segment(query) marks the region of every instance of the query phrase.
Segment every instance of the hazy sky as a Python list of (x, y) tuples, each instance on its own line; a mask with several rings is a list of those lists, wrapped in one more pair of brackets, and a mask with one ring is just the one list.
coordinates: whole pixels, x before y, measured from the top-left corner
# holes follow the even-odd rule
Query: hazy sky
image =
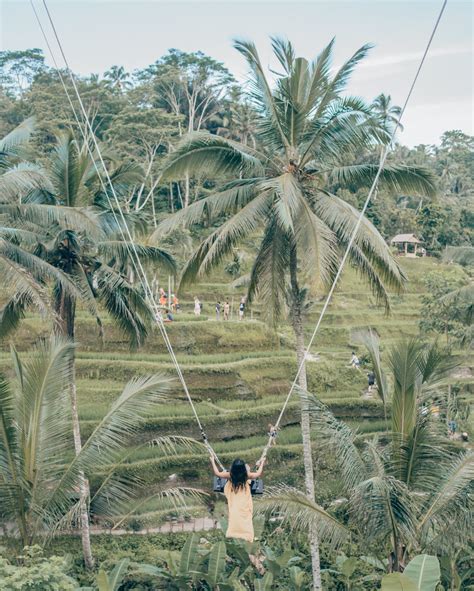
[[(336, 37), (335, 64), (339, 64), (363, 44), (369, 42), (375, 44), (369, 56), (354, 75), (349, 87), (349, 92), (371, 99), (381, 92), (389, 93), (398, 105), (403, 102), (442, 3), (441, 0), (379, 0), (317, 1), (223, 0), (211, 2), (181, 1), (49, 0), (48, 4), (73, 70), (82, 74), (101, 73), (114, 64), (124, 65), (127, 70), (148, 66), (172, 47), (188, 51), (200, 50), (223, 62), (239, 80), (245, 80), (246, 68), (241, 56), (232, 48), (232, 38), (243, 37), (256, 41), (264, 64), (274, 65), (268, 40), (271, 35), (285, 36), (293, 42), (299, 55), (313, 58), (332, 37)], [(405, 144), (436, 143), (443, 131), (457, 128), (473, 135), (473, 3), (469, 0), (448, 0), (448, 4), (430, 53), (403, 122), (406, 129), (399, 139)], [(52, 64), (29, 3), (24, 0), (0, 0), (1, 10), (0, 46), (4, 49), (44, 48), (48, 64)], [(33, 0), (41, 11), (41, 0)]]

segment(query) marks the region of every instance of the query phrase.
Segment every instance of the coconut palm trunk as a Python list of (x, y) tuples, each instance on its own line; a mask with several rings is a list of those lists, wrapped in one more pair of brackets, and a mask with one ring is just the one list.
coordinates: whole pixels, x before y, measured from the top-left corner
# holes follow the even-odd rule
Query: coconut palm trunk
[[(89, 483), (82, 470), (79, 475), (80, 515), (80, 519), (81, 537), (84, 561), (87, 569), (92, 569), (94, 565), (94, 560), (92, 554), (90, 535), (89, 503), (90, 495), (90, 490)], [(76, 303), (74, 299), (66, 293), (58, 286), (56, 292), (56, 310), (58, 317), (58, 322), (56, 325), (56, 333), (73, 341), (75, 336), (75, 323)], [(75, 355), (73, 350), (70, 356), (70, 372), (71, 380), (68, 386), (71, 404), (71, 411), (73, 434), (74, 448), (76, 456), (80, 454), (82, 446), (75, 379)]]
[[(305, 346), (301, 290), (298, 283), (297, 272), (297, 255), (295, 247), (290, 254), (291, 312), (291, 323), (295, 335), (297, 366), (299, 370), (298, 379), (298, 385), (303, 391), (307, 391), (307, 380), (305, 360)], [(309, 499), (313, 501), (315, 496), (314, 469), (312, 454), (310, 414), (301, 406), (301, 427), (303, 451), (303, 460), (305, 479), (305, 492)], [(309, 528), (309, 541), (312, 567), (313, 591), (321, 591), (321, 579), (319, 545), (318, 535), (314, 526)]]

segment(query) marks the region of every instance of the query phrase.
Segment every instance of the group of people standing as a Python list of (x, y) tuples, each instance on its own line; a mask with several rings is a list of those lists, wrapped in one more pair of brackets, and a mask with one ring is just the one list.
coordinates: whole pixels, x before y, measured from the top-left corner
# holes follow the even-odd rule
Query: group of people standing
[[(227, 298), (222, 304), (220, 300), (218, 300), (215, 305), (215, 313), (217, 321), (221, 320), (221, 313), (224, 321), (230, 320), (231, 306)], [(200, 316), (202, 311), (202, 303), (198, 297), (194, 297), (194, 313), (196, 316)], [(239, 320), (243, 320), (245, 311), (245, 306), (246, 302), (243, 296), (240, 301), (239, 308)]]
[(161, 307), (167, 307), (173, 312), (177, 312), (179, 309), (179, 301), (176, 295), (172, 293), (168, 297), (168, 295), (164, 289), (160, 287), (159, 290), (159, 303)]
[[(160, 286), (159, 291), (159, 302), (160, 306), (165, 312), (165, 317), (166, 321), (173, 321), (173, 314), (180, 311), (180, 305), (178, 297), (172, 293), (168, 295), (164, 289)], [(229, 320), (231, 315), (231, 305), (227, 299), (222, 302), (218, 300), (215, 305), (215, 310), (216, 320), (221, 320), (221, 316), (224, 321)], [(194, 298), (194, 316), (200, 316), (203, 309), (203, 304), (196, 295)], [(239, 304), (239, 320), (243, 320), (244, 318), (246, 303), (245, 297), (242, 297)]]

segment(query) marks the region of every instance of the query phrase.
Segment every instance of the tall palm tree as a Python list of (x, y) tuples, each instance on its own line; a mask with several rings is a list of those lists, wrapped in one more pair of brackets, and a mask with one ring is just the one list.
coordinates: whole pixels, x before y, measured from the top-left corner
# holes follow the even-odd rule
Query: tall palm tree
[(119, 66), (113, 65), (106, 73), (105, 71), (104, 77), (108, 86), (113, 89), (123, 92), (132, 86), (132, 82), (130, 80), (130, 75), (125, 70), (123, 66)]
[[(332, 41), (312, 63), (295, 55), (291, 43), (275, 38), (272, 47), (284, 73), (278, 74), (273, 89), (266, 77), (255, 46), (251, 42), (237, 41), (235, 46), (247, 61), (251, 71), (251, 98), (260, 118), (257, 134), (257, 150), (222, 137), (203, 134), (192, 134), (186, 137), (167, 161), (162, 176), (163, 181), (175, 180), (194, 173), (212, 178), (225, 176), (233, 178), (214, 193), (164, 221), (158, 228), (159, 233), (214, 218), (227, 219), (203, 241), (185, 267), (182, 282), (189, 282), (209, 271), (229, 254), (237, 243), (248, 235), (261, 236), (252, 270), (248, 294), (249, 302), (258, 296), (271, 321), (277, 321), (288, 305), (296, 341), (297, 364), (303, 368), (299, 376), (299, 387), (306, 389), (307, 381), (304, 366), (304, 331), (305, 283), (313, 290), (321, 290), (331, 282), (340, 260), (341, 251), (348, 243), (358, 217), (358, 211), (334, 193), (339, 186), (370, 186), (378, 167), (371, 164), (343, 165), (366, 148), (388, 140), (388, 135), (373, 116), (373, 110), (360, 99), (341, 95), (353, 70), (368, 52), (369, 46), (361, 47), (336, 73), (331, 73)], [(400, 289), (405, 279), (378, 230), (365, 218), (350, 254), (350, 260), (380, 300), (388, 307), (388, 288)], [(425, 170), (390, 164), (382, 172), (381, 181), (395, 191), (433, 193), (434, 186), (431, 174)], [(314, 485), (309, 416), (302, 411), (302, 427), (306, 493), (314, 499)], [(312, 549), (314, 589), (320, 589), (318, 541), (312, 536)]]
[(398, 125), (398, 130), (403, 131), (403, 127), (399, 121), (402, 109), (398, 106), (392, 104), (391, 96), (381, 93), (373, 101), (372, 106), (375, 113), (383, 127), (385, 129), (390, 133), (392, 133), (394, 128)]
[[(337, 463), (347, 503), (349, 526), (355, 527), (364, 542), (386, 549), (390, 571), (401, 571), (410, 554), (427, 551), (444, 554), (451, 544), (467, 544), (470, 534), (469, 522), (472, 516), (472, 486), (474, 474), (474, 455), (471, 451), (463, 453), (449, 445), (443, 424), (427, 412), (427, 401), (434, 396), (439, 396), (441, 386), (453, 367), (452, 359), (434, 344), (428, 345), (416, 339), (397, 343), (387, 353), (392, 388), (385, 391), (391, 412), (391, 426), (388, 440), (366, 439), (361, 443), (358, 432), (335, 418), (329, 410), (311, 395), (304, 397), (317, 435)], [(290, 518), (309, 523), (319, 518), (319, 513), (302, 502), (297, 493), (282, 489), (273, 491), (270, 503), (274, 508), (282, 507)]]
[[(0, 374), (0, 485), (1, 499), (0, 519), (7, 524), (16, 523), (22, 547), (47, 539), (76, 520), (80, 511), (80, 501), (77, 496), (84, 472), (88, 477), (102, 472), (107, 475), (98, 486), (91, 500), (92, 507), (108, 519), (120, 515), (122, 510), (127, 510), (137, 484), (128, 482), (114, 475), (114, 468), (130, 438), (136, 431), (142, 419), (158, 404), (166, 401), (170, 379), (160, 375), (146, 376), (129, 382), (85, 442), (79, 454), (70, 459), (73, 448), (70, 403), (66, 386), (71, 378), (71, 361), (75, 346), (70, 340), (54, 337), (37, 345), (24, 362), (13, 348), (12, 363), (16, 376), (10, 380)], [(180, 445), (189, 446), (193, 441), (181, 437), (169, 438), (160, 438), (160, 448), (165, 454)], [(162, 495), (180, 501), (186, 491), (178, 489), (170, 489)]]
[(44, 288), (44, 280), (56, 280), (66, 292), (75, 290), (69, 279), (59, 270), (20, 245), (17, 240), (11, 240), (12, 235), (17, 237), (17, 232), (8, 226), (4, 207), (8, 208), (12, 202), (19, 202), (26, 192), (50, 188), (49, 180), (40, 167), (27, 160), (31, 155), (28, 143), (35, 126), (34, 118), (29, 118), (22, 123), (0, 140), (0, 271), (2, 275), (4, 285), (8, 285), (21, 298), (26, 298), (35, 306), (44, 311), (49, 308), (49, 295)]
[[(77, 304), (82, 302), (95, 317), (101, 330), (102, 325), (98, 309), (99, 302), (120, 328), (128, 335), (132, 347), (137, 347), (143, 342), (153, 321), (153, 313), (140, 287), (128, 280), (129, 270), (133, 263), (130, 246), (120, 238), (120, 229), (113, 212), (104, 205), (106, 201), (94, 162), (88, 150), (77, 143), (72, 134), (66, 133), (59, 137), (48, 168), (51, 188), (30, 193), (25, 204), (4, 204), (3, 211), (9, 225), (11, 242), (18, 242), (51, 266), (61, 271), (76, 287), (75, 293), (65, 290), (61, 282), (53, 281), (52, 300), (56, 318), (55, 329), (58, 334), (74, 340)], [(31, 303), (30, 298), (12, 290), (9, 299), (0, 314), (0, 335), (5, 336), (17, 327)], [(141, 179), (135, 166), (120, 165), (109, 172), (118, 193)], [(174, 273), (174, 263), (168, 253), (158, 248), (136, 243), (135, 247), (142, 260), (163, 265)], [(82, 487), (82, 539), (86, 565), (92, 566), (87, 505), (88, 485), (84, 480)], [(70, 390), (75, 450), (78, 455), (82, 446), (81, 441), (74, 373), (74, 356), (72, 359)], [(130, 217), (129, 221), (137, 232), (141, 226)]]

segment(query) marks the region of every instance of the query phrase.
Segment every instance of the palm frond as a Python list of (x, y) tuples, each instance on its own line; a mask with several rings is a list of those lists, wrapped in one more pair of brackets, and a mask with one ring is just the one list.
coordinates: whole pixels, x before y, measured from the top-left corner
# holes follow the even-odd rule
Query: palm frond
[(474, 477), (474, 455), (472, 451), (468, 451), (452, 461), (450, 465), (446, 466), (439, 480), (439, 485), (436, 491), (425, 503), (417, 524), (418, 531), (427, 539), (432, 532), (443, 531), (454, 523), (462, 521), (469, 513), (472, 517), (472, 497)]
[(332, 63), (333, 47), (334, 47), (335, 37), (324, 48), (317, 57), (315, 61), (311, 64), (311, 74), (308, 86), (308, 90), (306, 107), (306, 111), (310, 116), (317, 109), (320, 97), (324, 96), (325, 91), (328, 85), (330, 71)]
[[(92, 470), (97, 471), (102, 466), (110, 464), (113, 454), (120, 451), (130, 437), (139, 430), (141, 422), (150, 415), (156, 405), (170, 400), (168, 393), (173, 379), (162, 374), (157, 374), (150, 376), (141, 376), (133, 379), (128, 382), (119, 396), (111, 405), (107, 413), (100, 421), (83, 447), (79, 461), (81, 465), (88, 468), (88, 472)], [(107, 448), (108, 458), (97, 463), (97, 453)]]
[(28, 293), (34, 299), (35, 305), (41, 306), (48, 301), (47, 294), (45, 290), (45, 282), (51, 280), (58, 284), (67, 293), (74, 297), (79, 298), (84, 295), (68, 275), (47, 262), (13, 243), (0, 238), (0, 264), (10, 270), (10, 277), (15, 282), (11, 284), (12, 293), (17, 293), (17, 289), (13, 290), (13, 285), (18, 285), (18, 291), (21, 293)]
[(104, 257), (108, 260), (114, 260), (120, 262), (121, 265), (130, 264), (136, 260), (135, 252), (142, 263), (154, 263), (160, 265), (170, 273), (175, 275), (176, 271), (176, 264), (171, 254), (164, 250), (157, 247), (152, 246), (135, 242), (132, 249), (131, 243), (118, 240), (109, 240), (97, 243), (97, 248), (100, 255)]
[(160, 223), (155, 231), (151, 236), (150, 240), (156, 240), (178, 228), (183, 227), (189, 227), (194, 224), (201, 223), (203, 219), (208, 218), (212, 219), (222, 215), (235, 213), (247, 204), (254, 196), (261, 178), (253, 178), (249, 179), (240, 179), (226, 184), (217, 192), (197, 201), (173, 214)]
[[(69, 416), (70, 405), (67, 385), (71, 383), (73, 367), (71, 362), (74, 346), (72, 342), (59, 337), (52, 337), (50, 341), (41, 342), (35, 347), (33, 356), (23, 363), (21, 402), (18, 406), (18, 418), (22, 433), (28, 444), (27, 453), (24, 459), (25, 476), (32, 485), (30, 503), (34, 511), (42, 512), (41, 496), (42, 492), (36, 485), (40, 475), (43, 482), (55, 481), (62, 472), (62, 464), (56, 460), (62, 458), (69, 451), (71, 443), (69, 422), (63, 418)], [(36, 502), (39, 506), (35, 507)]]
[(331, 546), (338, 546), (346, 540), (349, 534), (349, 530), (334, 517), (300, 491), (292, 487), (282, 485), (274, 487), (269, 487), (261, 501), (256, 506), (257, 513), (268, 513), (276, 515), (296, 529), (314, 527), (318, 534), (318, 538), (323, 540)]
[(0, 203), (18, 203), (27, 197), (29, 193), (35, 191), (52, 190), (52, 186), (45, 172), (40, 166), (30, 163), (20, 163), (10, 167), (0, 175)]
[(385, 309), (385, 313), (389, 314), (391, 309), (388, 289), (384, 284), (382, 277), (383, 277), (383, 273), (386, 269), (382, 266), (380, 270), (373, 264), (359, 247), (353, 244), (353, 245), (349, 254), (349, 259), (353, 267), (356, 271), (368, 284), (372, 293), (375, 297), (378, 304), (383, 304)]
[(55, 188), (55, 194), (59, 204), (68, 207), (86, 206), (89, 202), (90, 196), (90, 191), (87, 184), (91, 177), (91, 174), (96, 175), (95, 169), (92, 164), (88, 151), (81, 151), (71, 131), (58, 134), (58, 136), (53, 158), (50, 167), (50, 175)]
[[(391, 191), (400, 194), (409, 194), (434, 196), (437, 191), (435, 176), (426, 168), (419, 166), (410, 166), (398, 164), (389, 164), (384, 166), (379, 178), (379, 185), (385, 187)], [(372, 164), (361, 164), (357, 165), (336, 167), (331, 170), (327, 178), (331, 184), (339, 184), (343, 186), (351, 185), (355, 185), (359, 187), (370, 187), (375, 177), (378, 170), (378, 165)]]
[(267, 136), (272, 136), (277, 138), (277, 144), (289, 148), (289, 142), (284, 131), (280, 113), (278, 109), (271, 89), (264, 72), (256, 47), (252, 42), (241, 40), (234, 40), (234, 46), (245, 58), (252, 72), (251, 85), (251, 96), (258, 110), (262, 113), (267, 114), (269, 123), (267, 127)]
[[(392, 255), (385, 241), (378, 231), (368, 219), (363, 217), (354, 243), (378, 273), (381, 281), (390, 288), (399, 290), (404, 286), (406, 279), (405, 275)], [(360, 213), (348, 203), (336, 196), (324, 191), (319, 191), (313, 198), (313, 208), (316, 214), (337, 236), (343, 247), (348, 243), (357, 223)]]
[(304, 407), (310, 414), (311, 423), (318, 441), (328, 449), (330, 454), (334, 457), (339, 467), (345, 490), (349, 492), (368, 477), (367, 468), (361, 452), (356, 444), (357, 432), (352, 430), (349, 426), (335, 418), (331, 411), (313, 395), (302, 392), (301, 395)]
[(339, 69), (335, 75), (332, 82), (332, 88), (333, 92), (338, 92), (344, 89), (356, 66), (366, 57), (373, 46), (372, 44), (365, 44), (357, 50)]
[[(0, 310), (0, 340), (5, 338), (17, 329), (22, 319), (24, 318), (26, 310), (33, 302), (33, 301), (29, 292), (21, 292), (18, 289), (14, 298), (10, 299)], [(44, 297), (46, 298), (48, 294), (44, 293)]]
[(104, 233), (98, 221), (96, 213), (91, 209), (70, 207), (66, 207), (55, 205), (32, 203), (22, 204), (0, 204), (0, 214), (4, 214), (14, 221), (28, 222), (46, 228), (57, 225), (64, 229), (69, 229), (78, 232), (83, 232), (92, 239), (99, 240), (104, 238)]
[(446, 295), (442, 296), (441, 301), (446, 304), (449, 305), (465, 306), (465, 308), (461, 313), (459, 319), (462, 322), (467, 325), (472, 325), (474, 318), (474, 282), (471, 282), (459, 288), (452, 291)]
[(303, 199), (300, 211), (299, 222), (296, 228), (295, 238), (300, 250), (304, 255), (300, 257), (301, 269), (308, 284), (315, 288), (318, 287), (326, 287), (330, 285), (336, 274), (339, 260), (338, 256), (337, 239), (335, 233), (314, 214), (306, 199)]
[(415, 523), (415, 507), (407, 487), (395, 478), (389, 475), (377, 473), (358, 485), (353, 491), (349, 499), (350, 513), (357, 524), (360, 532), (368, 542), (382, 542), (394, 538), (409, 543), (414, 541)]
[(290, 244), (288, 236), (274, 223), (269, 223), (265, 228), (264, 234), (251, 270), (248, 291), (248, 303), (250, 304), (257, 296), (262, 304), (264, 315), (272, 325), (276, 325), (285, 310), (285, 297), (287, 289), (286, 275), (289, 261), (289, 248)]
[(454, 369), (459, 366), (460, 361), (448, 351), (440, 346), (436, 341), (423, 346), (417, 358), (419, 377), (419, 384), (426, 389), (433, 389), (437, 387), (446, 380)]
[[(143, 503), (138, 497), (143, 493), (143, 483), (141, 478), (118, 474), (116, 470), (116, 464), (127, 461), (137, 448), (127, 449), (124, 454), (114, 460), (104, 478), (91, 498), (91, 511), (101, 518), (115, 518), (126, 513), (131, 514)], [(192, 438), (181, 436), (163, 436), (153, 440), (151, 444), (157, 448), (157, 452), (160, 457), (168, 457), (184, 452), (203, 452), (204, 445)], [(132, 511), (130, 505), (135, 505)]]
[(153, 499), (158, 502), (158, 505), (163, 507), (157, 511), (163, 516), (171, 513), (188, 511), (188, 505), (189, 501), (203, 505), (208, 494), (204, 491), (189, 487), (174, 487), (169, 489), (165, 489), (143, 497), (132, 503), (125, 515), (116, 513), (110, 516), (120, 517), (114, 524), (113, 529), (116, 529), (136, 513), (138, 509)]
[(126, 194), (129, 190), (131, 186), (141, 183), (144, 178), (144, 172), (142, 166), (136, 162), (131, 160), (129, 161), (120, 163), (109, 171), (109, 176), (116, 193), (119, 195)]
[(159, 374), (151, 376), (142, 376), (129, 382), (101, 420), (83, 446), (81, 451), (64, 469), (60, 477), (50, 487), (48, 502), (50, 513), (58, 517), (64, 514), (64, 507), (70, 505), (69, 491), (74, 487), (81, 471), (85, 473), (87, 477), (101, 471), (107, 473), (112, 463), (116, 461), (129, 438), (138, 430), (143, 419), (151, 413), (156, 404), (168, 400), (167, 392), (172, 379)]
[[(406, 278), (382, 237), (369, 220), (364, 217), (349, 254), (349, 258), (358, 272), (367, 280), (372, 291), (379, 301), (383, 302), (387, 313), (390, 309), (390, 302), (388, 292), (389, 287), (400, 292), (405, 284)], [(354, 208), (338, 198), (332, 199), (327, 195), (319, 194), (314, 206), (315, 212), (336, 235), (341, 246), (346, 246), (352, 234), (359, 215)]]
[(137, 287), (132, 286), (127, 280), (112, 268), (102, 264), (96, 273), (98, 283), (97, 292), (97, 297), (120, 329), (124, 331), (130, 341), (130, 345), (133, 350), (138, 347), (145, 341), (149, 329), (154, 319), (154, 315), (144, 296)]
[(405, 339), (395, 344), (390, 350), (388, 357), (390, 367), (392, 371), (393, 381), (392, 408), (391, 418), (392, 422), (392, 431), (395, 437), (399, 437), (402, 441), (411, 434), (415, 426), (417, 410), (417, 384), (419, 383), (418, 364), (418, 358), (424, 345), (417, 339)]
[(262, 165), (259, 159), (255, 157), (242, 145), (217, 135), (201, 132), (194, 132), (184, 137), (165, 162), (161, 175), (161, 181), (168, 182), (184, 178), (188, 174), (197, 174), (214, 178), (222, 175), (247, 176), (260, 176), (262, 172)]
[(393, 458), (393, 471), (397, 478), (406, 484), (410, 489), (414, 488), (418, 491), (430, 492), (436, 489), (439, 483), (440, 477), (446, 468), (446, 461), (450, 462), (451, 455), (446, 444), (446, 440), (439, 435), (429, 413), (424, 414), (418, 409), (415, 425), (411, 433), (402, 440), (399, 448)]
[(339, 162), (342, 154), (359, 150), (365, 147), (371, 146), (377, 135), (376, 130), (373, 125), (369, 124), (371, 112), (370, 106), (361, 98), (349, 96), (341, 97), (334, 97), (328, 94), (327, 102), (320, 102), (314, 117), (305, 127), (305, 132), (302, 137), (302, 148), (301, 167), (309, 166), (310, 159), (315, 158), (317, 162), (322, 161), (326, 164), (332, 160)]
[(8, 156), (21, 156), (21, 149), (29, 140), (35, 128), (36, 122), (35, 117), (29, 117), (21, 123), (0, 140), (0, 154)]
[(268, 214), (272, 200), (272, 192), (263, 191), (245, 206), (234, 216), (223, 224), (219, 229), (215, 231), (205, 240), (200, 245), (183, 270), (181, 284), (184, 285), (194, 280), (197, 276), (205, 274), (222, 261), (240, 239), (260, 227)]
[(282, 38), (276, 37), (271, 38), (272, 43), (272, 47), (273, 51), (279, 62), (283, 68), (286, 75), (290, 75), (292, 70), (295, 58), (295, 54), (294, 49), (291, 43), (287, 40)]
[[(18, 441), (15, 426), (15, 398), (7, 380), (1, 373), (0, 375), (0, 482), (5, 485), (4, 493), (12, 486), (14, 487), (13, 495), (17, 492), (17, 487), (19, 487), (21, 476), (18, 472), (17, 467)], [(2, 493), (2, 507), (4, 497), (6, 503), (6, 499)]]

